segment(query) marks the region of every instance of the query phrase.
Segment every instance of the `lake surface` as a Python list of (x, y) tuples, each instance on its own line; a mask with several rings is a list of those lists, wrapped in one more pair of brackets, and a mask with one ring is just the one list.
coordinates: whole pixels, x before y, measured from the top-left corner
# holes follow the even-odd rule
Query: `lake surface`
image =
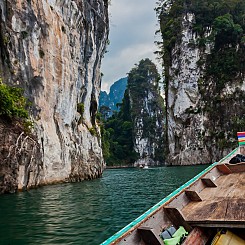
[(189, 166), (187, 167), (163, 167), (144, 170), (140, 169), (120, 169), (106, 170), (101, 179), (86, 181), (80, 183), (64, 184), (48, 186), (16, 194), (4, 195), (0, 196), (0, 245), (25, 245), (29, 244), (48, 245), (79, 245), (98, 245), (126, 225), (185, 182), (203, 170), (205, 166)]

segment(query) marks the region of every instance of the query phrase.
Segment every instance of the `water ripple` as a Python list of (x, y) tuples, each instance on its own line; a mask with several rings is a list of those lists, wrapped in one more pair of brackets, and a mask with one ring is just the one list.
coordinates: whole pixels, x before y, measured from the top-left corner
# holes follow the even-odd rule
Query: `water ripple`
[(10, 195), (6, 195), (0, 196), (0, 245), (27, 245), (31, 244), (48, 245), (95, 245), (100, 243), (130, 222), (148, 209), (153, 205), (182, 184), (202, 170), (204, 166), (196, 166), (194, 167), (184, 167), (158, 168), (145, 170), (135, 169), (117, 169), (105, 171), (103, 177), (100, 179), (78, 183), (48, 186), (26, 192)]

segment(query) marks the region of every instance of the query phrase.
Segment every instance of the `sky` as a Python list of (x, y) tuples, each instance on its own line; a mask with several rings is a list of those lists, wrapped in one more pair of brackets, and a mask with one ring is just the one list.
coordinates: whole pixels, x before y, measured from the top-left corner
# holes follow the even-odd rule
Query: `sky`
[(128, 72), (133, 68), (135, 64), (138, 64), (141, 59), (150, 58), (155, 63), (157, 63), (156, 56), (154, 53), (158, 49), (154, 42), (158, 39), (155, 35), (155, 31), (159, 29), (156, 14), (154, 10), (156, 6), (156, 0), (111, 0), (111, 5), (109, 6), (110, 24), (110, 32), (109, 37), (110, 43), (107, 49), (108, 52), (102, 60), (102, 64), (101, 71), (104, 75), (102, 79), (102, 90), (108, 92), (110, 87), (114, 82), (123, 77), (126, 77)]

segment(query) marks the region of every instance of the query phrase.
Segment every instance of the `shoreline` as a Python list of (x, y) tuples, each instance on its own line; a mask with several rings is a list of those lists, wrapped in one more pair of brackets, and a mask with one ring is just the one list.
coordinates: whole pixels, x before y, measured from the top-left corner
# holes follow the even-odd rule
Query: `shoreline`
[[(207, 163), (203, 164), (199, 164), (183, 165), (163, 165), (147, 166), (150, 168), (165, 167), (179, 167), (194, 166), (207, 165), (211, 165), (210, 163)], [(118, 169), (133, 168), (139, 168), (140, 170), (140, 167), (136, 166), (138, 167), (125, 165), (120, 166), (122, 165), (118, 166), (107, 166), (106, 165), (105, 170), (108, 169)]]
[(131, 168), (136, 168), (138, 167), (130, 166), (124, 165), (126, 166), (106, 166), (105, 169), (118, 169)]

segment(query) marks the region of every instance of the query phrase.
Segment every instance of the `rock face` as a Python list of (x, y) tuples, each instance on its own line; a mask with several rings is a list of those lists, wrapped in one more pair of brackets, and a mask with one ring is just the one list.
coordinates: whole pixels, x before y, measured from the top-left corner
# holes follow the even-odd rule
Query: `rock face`
[[(236, 131), (244, 131), (244, 115), (245, 111), (243, 105), (245, 92), (244, 87), (245, 81), (244, 76), (245, 72), (244, 59), (245, 50), (242, 36), (245, 32), (244, 24), (239, 20), (239, 14), (244, 13), (245, 5), (240, 1), (237, 6), (233, 5), (218, 5), (216, 10), (212, 9), (212, 1), (206, 0), (202, 6), (203, 1), (189, 1), (188, 5), (181, 1), (166, 1), (160, 12), (161, 31), (163, 38), (163, 47), (165, 69), (166, 89), (167, 130), (169, 149), (167, 163), (171, 165), (181, 165), (209, 163), (218, 160), (236, 146)], [(239, 5), (241, 10), (237, 12), (237, 16), (233, 15)]]
[(164, 114), (164, 103), (159, 91), (159, 75), (155, 65), (148, 59), (140, 61), (138, 67), (132, 69), (128, 78), (128, 90), (130, 101), (130, 108), (133, 125), (134, 150), (138, 153), (140, 158), (134, 163), (134, 166), (156, 165), (163, 164), (164, 160), (165, 127)]
[[(38, 179), (30, 179), (28, 171), (20, 167), (14, 170), (15, 174), (12, 181), (17, 182), (18, 189), (49, 183), (63, 181), (77, 181), (94, 178), (101, 175), (104, 163), (101, 150), (100, 133), (96, 123), (96, 116), (101, 77), (100, 70), (101, 58), (105, 49), (108, 33), (108, 0), (80, 0), (66, 1), (44, 0), (36, 1), (8, 0), (0, 2), (0, 68), (3, 81), (8, 84), (24, 88), (25, 94), (32, 104), (30, 113), (34, 123), (33, 133), (40, 150), (34, 157), (39, 159), (40, 163), (32, 167), (32, 172), (42, 172)], [(17, 140), (17, 135), (12, 138)], [(41, 166), (42, 170), (37, 170)]]
[(37, 141), (37, 138), (29, 133), (25, 132), (25, 130), (22, 125), (20, 121), (8, 122), (0, 120), (0, 152), (1, 150), (0, 159), (0, 194), (5, 193), (14, 193), (18, 189), (24, 189), (31, 185), (32, 186), (37, 186), (42, 180), (44, 176), (42, 157), (40, 146)]
[[(197, 41), (198, 36), (193, 33), (192, 27), (195, 16), (191, 13), (189, 13), (185, 16), (183, 16), (182, 25), (182, 35), (181, 44), (176, 46), (172, 51), (172, 64), (169, 68), (169, 75), (171, 79), (169, 82), (167, 98), (168, 122), (169, 162), (174, 165), (185, 165), (190, 163), (208, 163), (213, 160), (200, 137), (205, 131), (204, 123), (205, 119), (205, 115), (200, 113), (195, 113), (198, 109), (200, 98), (201, 100), (198, 85), (198, 81), (202, 75), (201, 69), (197, 64), (200, 57), (205, 54), (196, 46), (194, 47), (189, 44)], [(188, 111), (193, 110), (193, 114), (188, 113)]]

